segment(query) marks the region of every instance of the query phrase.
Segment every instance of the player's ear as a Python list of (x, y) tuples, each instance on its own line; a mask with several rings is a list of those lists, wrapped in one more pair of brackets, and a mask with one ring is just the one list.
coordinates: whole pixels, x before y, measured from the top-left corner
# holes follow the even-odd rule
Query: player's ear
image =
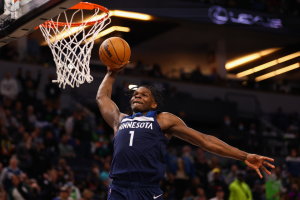
[(155, 102), (153, 102), (151, 106), (152, 110), (155, 110), (157, 107), (157, 103)]

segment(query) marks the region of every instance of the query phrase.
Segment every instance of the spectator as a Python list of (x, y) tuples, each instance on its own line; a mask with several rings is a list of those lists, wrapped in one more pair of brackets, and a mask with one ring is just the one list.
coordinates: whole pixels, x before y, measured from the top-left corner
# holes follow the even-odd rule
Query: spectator
[(73, 133), (74, 121), (77, 120), (78, 116), (78, 112), (77, 111), (73, 111), (73, 115), (68, 117), (65, 123), (65, 128), (66, 134), (71, 135)]
[[(11, 142), (11, 140), (8, 136), (8, 134), (6, 128), (2, 126), (0, 130), (0, 155), (1, 161), (5, 166), (7, 165), (10, 158), (14, 152), (14, 146)], [(2, 120), (4, 121), (3, 118)]]
[(24, 101), (26, 106), (29, 104), (35, 104), (36, 100), (38, 87), (41, 79), (41, 71), (38, 71), (38, 75), (36, 80), (35, 80), (31, 77), (31, 73), (30, 71), (26, 71), (25, 79), (24, 77), (23, 79), (22, 72), (22, 68), (19, 68), (16, 76), (17, 78), (20, 82), (22, 86), (22, 91), (23, 103)]
[(220, 177), (221, 171), (219, 168), (216, 168), (212, 170), (213, 172), (213, 180), (209, 185), (210, 194), (210, 198), (213, 198), (215, 196), (218, 189), (219, 187), (220, 189), (221, 186), (222, 190), (224, 190), (225, 194), (225, 198), (226, 200), (228, 196), (228, 192), (226, 183), (222, 180), (221, 179)]
[(107, 189), (112, 182), (112, 180), (109, 176), (110, 169), (111, 167), (109, 163), (107, 162), (105, 163), (104, 164), (104, 170), (101, 172), (100, 177), (99, 177), (102, 182), (103, 186), (104, 185)]
[(85, 189), (83, 192), (83, 198), (80, 199), (82, 200), (92, 200), (93, 198), (93, 194), (89, 189)]
[(196, 195), (195, 200), (206, 200), (207, 199), (205, 194), (205, 190), (203, 188), (199, 187), (197, 190), (197, 197)]
[(82, 111), (77, 118), (74, 123), (74, 127), (73, 136), (76, 140), (78, 152), (78, 156), (82, 158), (89, 159), (91, 158), (91, 148), (92, 132), (92, 128), (91, 124), (84, 111)]
[[(258, 200), (265, 200), (264, 186), (262, 185), (260, 180), (256, 180), (255, 185), (254, 183), (254, 188), (252, 190), (253, 199)], [(272, 200), (274, 198), (273, 196)]]
[(257, 180), (261, 180), (262, 181), (255, 170), (247, 166), (246, 169), (246, 177), (245, 181), (249, 186), (250, 188), (254, 188), (254, 185)]
[(91, 190), (96, 192), (98, 188), (98, 186), (100, 182), (100, 171), (98, 165), (94, 164), (92, 168), (92, 170), (88, 177), (88, 178), (87, 182), (88, 180), (89, 189), (91, 189)]
[(229, 199), (230, 200), (252, 200), (252, 195), (251, 190), (247, 183), (244, 182), (244, 175), (242, 172), (238, 172), (238, 179), (237, 179), (229, 185), (230, 194)]
[(20, 177), (23, 173), (18, 167), (18, 160), (15, 158), (11, 158), (10, 161), (9, 166), (4, 168), (1, 173), (0, 182), (1, 186), (3, 186), (6, 191), (10, 191), (8, 190), (13, 186), (12, 179), (10, 179), (14, 176), (12, 175), (16, 175)]
[(299, 200), (300, 198), (299, 186), (298, 185), (294, 183), (295, 184), (292, 184), (291, 190), (288, 195), (289, 199), (290, 200)]
[(70, 197), (70, 193), (68, 189), (66, 187), (62, 187), (60, 190), (59, 196), (53, 199), (54, 200), (74, 200), (72, 199), (74, 198)]
[(171, 173), (167, 173), (165, 179), (162, 180), (161, 188), (163, 192), (163, 199), (169, 200), (173, 200), (176, 199), (175, 196), (175, 190), (174, 179), (174, 175)]
[(194, 164), (194, 159), (192, 155), (191, 157), (191, 150), (190, 146), (187, 145), (183, 147), (183, 156), (189, 158)]
[(29, 150), (30, 155), (32, 160), (31, 175), (32, 178), (34, 178), (39, 181), (42, 181), (43, 177), (43, 173), (44, 173), (51, 168), (51, 164), (47, 154), (46, 155), (45, 147), (42, 140), (37, 140), (35, 143), (35, 147), (37, 148), (31, 148), (33, 147), (29, 144), (26, 146), (30, 147)]
[(15, 116), (18, 122), (18, 123), (22, 123), (24, 120), (24, 112), (22, 108), (22, 103), (19, 101), (17, 101), (15, 105), (15, 109), (12, 111), (12, 115)]
[(31, 181), (30, 179), (29, 185), (30, 183), (29, 188), (30, 186), (30, 200), (41, 200), (43, 199), (41, 193), (41, 189), (37, 183), (33, 178)]
[(67, 135), (63, 135), (61, 139), (61, 141), (59, 145), (59, 148), (60, 156), (68, 158), (72, 158), (76, 157), (73, 147), (69, 144), (68, 145), (69, 137)]
[(52, 130), (51, 132), (49, 129), (46, 133), (46, 135), (44, 141), (45, 149), (46, 153), (52, 157), (53, 158), (54, 156), (54, 158), (58, 156), (59, 154), (58, 144), (56, 139), (53, 136)]
[(287, 170), (290, 175), (290, 182), (292, 183), (296, 183), (298, 186), (299, 188), (300, 183), (300, 179), (299, 175), (300, 171), (300, 158), (297, 154), (297, 150), (294, 148), (293, 147), (290, 151), (290, 155), (286, 157), (286, 162)]
[(186, 190), (184, 194), (184, 196), (182, 200), (193, 200), (194, 198), (194, 197), (191, 192), (190, 190)]
[(195, 170), (194, 166), (192, 162), (188, 157), (182, 156), (182, 152), (180, 148), (177, 152), (177, 156), (173, 156), (167, 155), (166, 158), (169, 168), (170, 172), (175, 176), (175, 183), (174, 181), (175, 186), (176, 198), (178, 199), (182, 199), (185, 191), (186, 190), (188, 186), (189, 180), (193, 180), (195, 177)]
[(27, 108), (27, 116), (26, 116), (28, 120), (29, 123), (34, 124), (37, 120), (36, 115), (34, 113), (34, 107), (31, 105), (30, 104)]
[[(270, 151), (272, 155), (276, 155), (275, 154), (277, 148), (282, 149), (283, 144), (281, 140), (276, 139), (277, 133), (270, 127), (265, 127), (267, 128), (263, 131), (262, 135), (268, 137), (267, 141), (265, 141), (269, 144), (265, 146), (264, 149)], [(273, 138), (275, 139), (272, 139)]]
[(15, 131), (12, 135), (12, 142), (16, 144), (18, 144), (22, 141), (23, 137), (23, 135), (25, 132), (25, 127), (22, 125), (20, 125), (17, 130), (18, 131)]
[(200, 177), (195, 177), (190, 183), (189, 189), (195, 197), (197, 194), (197, 190), (200, 186), (202, 189), (204, 185), (202, 184), (199, 178)]
[(211, 170), (207, 175), (208, 182), (211, 183), (214, 179), (214, 175), (215, 171), (214, 170), (215, 168), (219, 168), (219, 170), (221, 170), (220, 166), (218, 162), (218, 160), (216, 156), (213, 156), (211, 159), (210, 164), (210, 168)]
[(47, 104), (45, 109), (43, 111), (43, 118), (50, 123), (51, 123), (56, 116), (57, 115), (57, 111), (53, 105), (54, 104)]
[(199, 65), (195, 67), (197, 68), (191, 73), (190, 80), (193, 82), (199, 83), (204, 82), (204, 77), (202, 73)]
[(6, 72), (5, 75), (5, 79), (2, 80), (0, 85), (1, 95), (5, 98), (12, 99), (10, 100), (15, 100), (17, 96), (19, 91), (17, 81), (11, 77), (11, 76), (10, 72)]
[(224, 192), (222, 188), (223, 187), (218, 187), (216, 191), (216, 197), (209, 199), (212, 200), (224, 200)]
[(81, 199), (81, 195), (79, 190), (78, 187), (77, 188), (74, 184), (74, 180), (70, 177), (68, 177), (67, 182), (63, 187), (69, 188), (68, 189), (70, 193), (70, 197), (74, 200), (79, 200)]
[[(201, 157), (201, 155), (203, 152), (203, 150), (199, 148), (197, 151), (198, 153), (197, 159), (195, 165), (196, 173), (200, 178), (200, 179), (204, 186), (208, 186), (208, 182), (207, 175), (209, 173), (210, 169), (209, 164), (208, 166), (207, 159), (202, 155)], [(200, 155), (199, 157), (199, 153), (200, 151)]]
[[(270, 173), (271, 172), (272, 173), (271, 176), (269, 176), (267, 181), (266, 182), (265, 186), (266, 192), (266, 199), (269, 200), (279, 200), (280, 198), (280, 194), (282, 186), (281, 185), (281, 174), (280, 167), (276, 167), (276, 169), (271, 169)], [(254, 194), (255, 192), (254, 190), (253, 194), (254, 200), (256, 195)]]
[(6, 200), (6, 196), (7, 196), (6, 192), (2, 186), (0, 186), (0, 200)]
[(59, 87), (57, 83), (53, 83), (52, 80), (55, 80), (54, 75), (50, 74), (48, 78), (49, 82), (48, 83), (45, 87), (45, 89), (44, 91), (46, 98), (48, 106), (49, 104), (55, 106), (57, 108), (61, 107), (60, 106), (60, 98), (61, 92)]
[(22, 139), (18, 145), (16, 151), (17, 149), (17, 157), (19, 160), (19, 164), (22, 169), (24, 169), (29, 170), (30, 166), (30, 158), (29, 149), (30, 149), (32, 144), (31, 143), (32, 137), (26, 132), (25, 132), (22, 137)]
[[(109, 157), (110, 149), (108, 147), (107, 143), (108, 142), (104, 141), (104, 137), (102, 136), (100, 136), (99, 139), (98, 143), (97, 141), (97, 146), (94, 157), (97, 160), (101, 160), (101, 162), (108, 162), (107, 158), (109, 159), (110, 155)], [(100, 140), (103, 139), (102, 141)]]
[(231, 171), (229, 173), (226, 177), (226, 183), (229, 185), (235, 180), (237, 179), (237, 175), (238, 169), (237, 165), (232, 165), (231, 167)]
[(8, 109), (6, 109), (5, 112), (5, 121), (6, 127), (12, 131), (11, 129), (17, 129), (19, 125), (19, 124), (16, 118), (12, 115), (10, 110)]
[(57, 178), (58, 179), (57, 171), (53, 169), (54, 170), (49, 171), (49, 173), (48, 174), (44, 174), (44, 179), (42, 188), (43, 192), (43, 198), (46, 200), (51, 200), (55, 198), (58, 194), (59, 192), (59, 188), (63, 185), (59, 185)]
[(163, 78), (163, 74), (162, 74), (160, 65), (156, 64), (155, 65), (154, 63), (153, 68), (149, 73), (150, 76), (156, 78)]
[(210, 75), (209, 76), (209, 81), (214, 84), (220, 84), (221, 82), (221, 78), (219, 74), (218, 73), (216, 68), (213, 68)]
[(19, 176), (17, 175), (13, 175), (11, 179), (12, 181), (13, 187), (10, 188), (9, 192), (9, 196), (10, 200), (30, 200), (30, 189), (27, 185), (22, 182), (21, 181)]
[(61, 170), (63, 170), (63, 173), (66, 175), (71, 176), (71, 170), (69, 166), (67, 164), (66, 160), (62, 158), (61, 157), (58, 161), (58, 165), (57, 167)]

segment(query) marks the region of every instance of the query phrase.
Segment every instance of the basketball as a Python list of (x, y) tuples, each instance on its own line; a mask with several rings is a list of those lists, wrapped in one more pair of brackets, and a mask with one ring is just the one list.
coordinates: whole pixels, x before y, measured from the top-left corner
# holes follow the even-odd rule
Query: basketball
[(127, 42), (121, 38), (117, 37), (113, 37), (106, 39), (101, 45), (99, 51), (99, 55), (101, 60), (105, 65), (109, 67), (118, 68), (122, 66), (128, 62), (130, 58), (131, 54), (131, 51), (129, 46)]

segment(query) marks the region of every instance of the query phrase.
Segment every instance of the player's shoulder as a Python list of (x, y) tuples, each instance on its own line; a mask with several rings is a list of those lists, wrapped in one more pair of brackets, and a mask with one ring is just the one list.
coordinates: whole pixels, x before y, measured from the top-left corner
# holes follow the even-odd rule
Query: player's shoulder
[(124, 113), (120, 113), (119, 119), (118, 122), (119, 124), (125, 117), (130, 116)]
[(157, 117), (166, 119), (177, 118), (179, 118), (177, 116), (171, 113), (167, 112), (162, 112), (158, 114)]
[(169, 125), (169, 126), (173, 126), (171, 125), (178, 123), (176, 122), (181, 121), (180, 118), (179, 118), (175, 115), (171, 113), (167, 112), (162, 112), (157, 115), (157, 120), (161, 122), (163, 122)]

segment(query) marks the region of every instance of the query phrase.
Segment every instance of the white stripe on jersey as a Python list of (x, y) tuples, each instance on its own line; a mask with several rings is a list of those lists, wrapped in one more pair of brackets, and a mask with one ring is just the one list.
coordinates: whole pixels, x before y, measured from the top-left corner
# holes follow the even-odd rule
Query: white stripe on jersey
[(124, 118), (121, 122), (122, 124), (122, 122), (131, 121), (154, 121), (154, 118), (152, 117), (148, 117), (142, 116), (140, 117), (135, 117), (132, 119), (128, 118)]

